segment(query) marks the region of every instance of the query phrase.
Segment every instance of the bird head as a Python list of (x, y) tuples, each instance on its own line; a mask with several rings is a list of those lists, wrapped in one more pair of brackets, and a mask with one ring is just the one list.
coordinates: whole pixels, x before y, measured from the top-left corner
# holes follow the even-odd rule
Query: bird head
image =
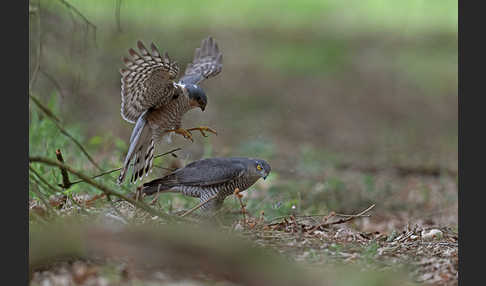
[(269, 164), (264, 160), (259, 159), (255, 159), (254, 162), (254, 170), (258, 176), (262, 177), (264, 180), (268, 176), (271, 170), (271, 168)]
[(207, 97), (203, 89), (197, 85), (191, 84), (187, 84), (189, 85), (185, 85), (185, 89), (187, 90), (190, 101), (191, 106), (201, 108), (202, 111), (204, 111), (207, 104)]

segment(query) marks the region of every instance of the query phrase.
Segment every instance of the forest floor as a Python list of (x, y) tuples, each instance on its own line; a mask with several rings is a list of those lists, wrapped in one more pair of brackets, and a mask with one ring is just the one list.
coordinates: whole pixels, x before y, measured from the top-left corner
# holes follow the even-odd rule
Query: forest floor
[[(431, 212), (434, 207), (428, 203), (417, 207), (417, 211), (406, 210), (389, 211), (399, 206), (400, 198), (396, 204), (384, 204), (379, 201), (346, 214), (337, 213), (327, 209), (321, 212), (310, 211), (307, 201), (316, 199), (311, 195), (303, 197), (301, 202), (296, 201), (285, 210), (283, 215), (277, 215), (275, 203), (265, 203), (269, 199), (257, 193), (274, 188), (263, 181), (252, 190), (245, 192), (241, 202), (236, 198), (228, 197), (222, 210), (217, 216), (209, 220), (198, 215), (197, 211), (176, 224), (182, 227), (206, 226), (226, 240), (238, 237), (248, 242), (250, 248), (257, 248), (263, 253), (284, 258), (291, 263), (315, 271), (334, 274), (319, 279), (322, 285), (410, 285), (418, 284), (433, 285), (458, 285), (458, 244), (457, 215), (453, 207), (444, 207), (443, 211)], [(53, 249), (50, 253), (57, 253), (55, 262), (43, 263), (32, 272), (31, 285), (240, 285), (239, 280), (233, 280), (231, 270), (227, 270), (222, 277), (217, 273), (212, 276), (199, 270), (188, 271), (155, 264), (127, 262), (134, 258), (117, 248), (108, 254), (84, 255), (72, 257), (70, 250), (56, 249), (55, 245), (40, 245), (36, 247)], [(137, 226), (172, 225), (165, 219), (145, 212), (124, 201), (109, 203), (103, 195), (74, 195), (71, 200), (68, 196), (51, 197), (50, 203), (56, 213), (54, 217), (38, 200), (32, 200), (30, 205), (31, 225), (42, 225), (44, 220), (62, 221), (77, 218), (102, 227), (105, 236), (116, 234)], [(160, 196), (156, 202), (153, 197), (143, 198), (147, 205), (176, 217), (198, 202), (176, 195)], [(213, 255), (208, 245), (201, 254), (205, 263), (216, 263), (205, 255)], [(138, 247), (144, 246), (145, 239), (129, 242)], [(259, 260), (259, 254), (251, 254), (244, 260)], [(102, 243), (98, 237), (85, 238), (95, 244)], [(242, 255), (230, 249), (239, 245), (229, 245), (229, 255)], [(259, 270), (252, 269), (247, 275), (260, 276)], [(158, 255), (163, 256), (166, 250), (154, 248)], [(31, 239), (39, 238), (40, 234), (32, 230)], [(341, 171), (340, 177), (347, 178), (342, 174), (356, 171)], [(289, 270), (282, 267), (281, 271), (294, 271), (291, 265)], [(434, 178), (426, 178), (429, 183), (434, 183)], [(144, 251), (137, 251), (138, 255), (145, 256)], [(416, 178), (401, 178), (407, 182)], [(414, 191), (412, 186), (408, 191), (410, 196)], [(443, 177), (440, 184), (448, 185)], [(172, 201), (171, 206), (163, 203), (168, 201)], [(254, 201), (264, 202), (255, 206)], [(61, 232), (54, 236), (64, 237)], [(178, 237), (183, 242), (185, 237)]]

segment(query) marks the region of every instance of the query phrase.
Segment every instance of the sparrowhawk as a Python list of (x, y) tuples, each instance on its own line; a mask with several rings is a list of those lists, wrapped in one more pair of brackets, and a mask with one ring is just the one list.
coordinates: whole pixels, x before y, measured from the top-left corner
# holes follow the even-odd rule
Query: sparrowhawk
[(230, 157), (228, 158), (211, 158), (195, 161), (161, 178), (143, 184), (142, 192), (147, 195), (151, 195), (160, 192), (174, 192), (181, 193), (188, 196), (197, 197), (203, 203), (215, 196), (211, 201), (201, 207), (202, 211), (213, 211), (219, 209), (222, 205), (225, 198), (233, 193), (237, 187), (242, 192), (251, 186), (260, 178), (266, 179), (272, 169), (266, 161), (259, 159), (236, 157)]
[(162, 57), (155, 45), (151, 43), (151, 53), (147, 49), (142, 42), (138, 40), (137, 44), (140, 54), (133, 49), (129, 49), (130, 59), (124, 57), (123, 61), (126, 67), (121, 69), (121, 112), (122, 118), (131, 123), (136, 123), (131, 135), (129, 147), (120, 175), (117, 180), (120, 184), (124, 179), (131, 162), (133, 162), (133, 171), (130, 181), (133, 182), (145, 175), (151, 170), (154, 156), (154, 143), (172, 132), (180, 134), (192, 141), (191, 131), (195, 130), (200, 131), (202, 135), (206, 137), (205, 130), (217, 134), (214, 130), (208, 127), (199, 127), (187, 129), (182, 128), (182, 118), (185, 113), (194, 108), (200, 107), (203, 112), (207, 103), (206, 93), (197, 85), (205, 79), (213, 77), (220, 73), (222, 69), (222, 54), (212, 36), (202, 40), (201, 47), (196, 48), (193, 61), (187, 65), (184, 75), (177, 82), (176, 80), (179, 70), (178, 64), (169, 58), (166, 51)]

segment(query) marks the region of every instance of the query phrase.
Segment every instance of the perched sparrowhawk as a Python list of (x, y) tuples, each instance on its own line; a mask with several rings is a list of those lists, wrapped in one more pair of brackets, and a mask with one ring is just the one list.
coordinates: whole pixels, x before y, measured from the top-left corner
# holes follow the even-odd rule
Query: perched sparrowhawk
[(211, 158), (195, 161), (159, 179), (153, 180), (147, 183), (143, 184), (142, 192), (147, 195), (151, 195), (160, 192), (175, 192), (194, 197), (200, 198), (201, 204), (215, 196), (217, 197), (200, 208), (205, 211), (213, 211), (219, 209), (222, 205), (225, 198), (233, 193), (237, 187), (242, 192), (251, 186), (260, 178), (266, 179), (272, 169), (266, 161), (259, 159), (236, 157), (228, 158)]
[(216, 133), (213, 129), (206, 127), (199, 127), (187, 129), (182, 128), (182, 118), (185, 113), (194, 108), (200, 107), (203, 112), (208, 101), (204, 91), (197, 85), (204, 80), (215, 76), (222, 71), (222, 54), (213, 38), (209, 37), (202, 41), (201, 47), (196, 48), (193, 61), (187, 65), (185, 73), (179, 80), (175, 81), (179, 71), (178, 64), (167, 56), (167, 52), (162, 56), (154, 44), (151, 44), (151, 52), (149, 52), (142, 42), (138, 40), (137, 44), (140, 54), (133, 49), (128, 49), (132, 59), (122, 58), (126, 67), (121, 69), (121, 116), (130, 123), (136, 123), (131, 135), (129, 148), (117, 183), (122, 182), (132, 161), (133, 163), (133, 170), (130, 182), (133, 182), (151, 170), (154, 156), (154, 143), (172, 132), (180, 134), (192, 141), (191, 131), (196, 130), (200, 131), (202, 135), (206, 136), (205, 131)]

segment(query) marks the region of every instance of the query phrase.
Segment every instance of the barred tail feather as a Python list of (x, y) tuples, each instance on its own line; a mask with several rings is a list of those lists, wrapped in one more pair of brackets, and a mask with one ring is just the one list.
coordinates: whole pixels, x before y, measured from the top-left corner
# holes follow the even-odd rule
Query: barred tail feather
[(132, 175), (129, 182), (134, 182), (139, 178), (141, 179), (143, 175), (148, 173), (151, 170), (154, 156), (154, 143), (151, 130), (145, 119), (146, 112), (144, 112), (137, 121), (131, 136), (129, 149), (124, 162), (120, 175), (117, 180), (118, 184), (121, 184), (125, 178), (129, 168), (133, 165)]
[(136, 182), (138, 179), (142, 180), (143, 176), (148, 174), (151, 169), (153, 160), (154, 145), (154, 141), (149, 136), (149, 140), (142, 143), (136, 153), (136, 157), (134, 161), (134, 165), (130, 181), (132, 183)]

